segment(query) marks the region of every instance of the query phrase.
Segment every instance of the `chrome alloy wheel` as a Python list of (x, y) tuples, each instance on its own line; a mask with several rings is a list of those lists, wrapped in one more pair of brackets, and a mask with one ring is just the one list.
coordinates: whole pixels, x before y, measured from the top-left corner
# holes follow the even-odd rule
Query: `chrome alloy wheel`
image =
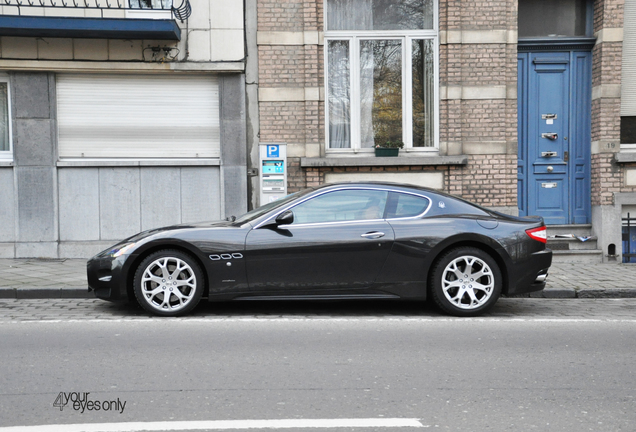
[(492, 294), (495, 287), (495, 280), (492, 270), (484, 260), (474, 256), (460, 256), (449, 263), (444, 269), (442, 277), (442, 288), (444, 295), (449, 302), (460, 309), (476, 309), (488, 302)]
[(154, 309), (168, 312), (177, 312), (185, 308), (193, 298), (197, 290), (197, 279), (192, 268), (188, 263), (181, 259), (176, 257), (161, 257), (151, 262), (145, 269), (141, 278), (141, 293), (145, 301)]

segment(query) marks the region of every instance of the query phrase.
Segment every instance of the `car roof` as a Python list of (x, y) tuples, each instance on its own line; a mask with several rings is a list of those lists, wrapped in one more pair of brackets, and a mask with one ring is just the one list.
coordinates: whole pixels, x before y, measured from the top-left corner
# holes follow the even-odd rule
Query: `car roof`
[(342, 182), (338, 182), (330, 183), (315, 187), (314, 190), (331, 189), (336, 189), (344, 187), (351, 187), (378, 188), (417, 192), (425, 192), (425, 193), (441, 195), (451, 197), (457, 199), (457, 197), (443, 193), (443, 192), (422, 186), (395, 182), (371, 181), (344, 181)]

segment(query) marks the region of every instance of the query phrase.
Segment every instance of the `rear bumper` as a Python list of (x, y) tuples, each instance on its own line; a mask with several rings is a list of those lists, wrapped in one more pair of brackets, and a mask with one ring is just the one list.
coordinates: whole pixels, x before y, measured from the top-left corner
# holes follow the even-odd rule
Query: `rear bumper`
[(528, 293), (543, 290), (545, 287), (549, 268), (552, 262), (552, 250), (547, 249), (530, 254), (526, 259), (514, 264), (509, 274), (510, 274), (508, 290), (505, 294), (512, 295)]

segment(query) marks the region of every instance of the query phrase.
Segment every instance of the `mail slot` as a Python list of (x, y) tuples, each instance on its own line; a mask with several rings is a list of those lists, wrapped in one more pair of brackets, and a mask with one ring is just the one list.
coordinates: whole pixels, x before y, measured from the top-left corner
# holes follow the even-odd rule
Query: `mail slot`
[(541, 187), (544, 188), (555, 188), (557, 187), (557, 183), (555, 182), (543, 182), (542, 184), (541, 182)]
[(541, 152), (541, 156), (544, 157), (554, 157), (558, 156), (558, 153), (554, 151), (548, 151), (544, 152)]

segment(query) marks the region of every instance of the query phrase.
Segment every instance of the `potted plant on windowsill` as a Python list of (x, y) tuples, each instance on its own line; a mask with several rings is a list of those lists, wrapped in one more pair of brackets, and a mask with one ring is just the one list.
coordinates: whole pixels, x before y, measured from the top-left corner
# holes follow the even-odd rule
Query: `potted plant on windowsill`
[(394, 157), (398, 156), (399, 150), (404, 147), (404, 143), (401, 141), (387, 141), (386, 143), (381, 145), (379, 144), (375, 146), (375, 157)]

